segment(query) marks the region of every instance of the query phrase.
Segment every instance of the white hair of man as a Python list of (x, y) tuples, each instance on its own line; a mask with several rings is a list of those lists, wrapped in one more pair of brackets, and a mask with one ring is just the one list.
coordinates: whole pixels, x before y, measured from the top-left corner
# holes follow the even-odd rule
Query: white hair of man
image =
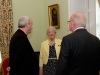
[(21, 16), (18, 22), (18, 27), (21, 28), (25, 27), (26, 25), (30, 23), (30, 17), (26, 16), (22, 16), (22, 18)]
[(55, 27), (51, 26), (47, 29), (47, 33), (48, 35), (48, 30), (52, 28), (56, 34), (56, 30)]
[(79, 28), (79, 26), (86, 27), (86, 17), (82, 12), (78, 12), (74, 14), (73, 15), (73, 20)]

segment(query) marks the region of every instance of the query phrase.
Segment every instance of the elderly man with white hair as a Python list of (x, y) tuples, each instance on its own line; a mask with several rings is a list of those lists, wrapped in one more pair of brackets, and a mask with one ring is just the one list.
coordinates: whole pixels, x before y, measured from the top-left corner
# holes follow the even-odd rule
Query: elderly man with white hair
[(38, 74), (39, 68), (39, 62), (37, 57), (27, 37), (27, 35), (31, 32), (32, 28), (32, 19), (30, 17), (26, 16), (23, 16), (19, 19), (18, 24), (18, 28), (19, 28), (14, 34), (11, 39), (9, 49), (9, 60), (10, 58), (9, 64), (10, 70), (9, 75), (40, 75)]
[(86, 25), (86, 19), (85, 15), (81, 12), (77, 12), (73, 14), (72, 14), (69, 21), (68, 20), (69, 24), (69, 29), (72, 33), (63, 37), (61, 46), (61, 50), (58, 61), (57, 70), (57, 74), (55, 75), (99, 75), (100, 65), (100, 40), (95, 36), (90, 33), (85, 29)]

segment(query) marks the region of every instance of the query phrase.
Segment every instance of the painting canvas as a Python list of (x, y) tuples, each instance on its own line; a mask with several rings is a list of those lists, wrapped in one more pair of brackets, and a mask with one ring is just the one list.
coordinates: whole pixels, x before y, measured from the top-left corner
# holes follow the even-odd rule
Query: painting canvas
[(50, 26), (54, 26), (56, 29), (60, 28), (59, 13), (59, 5), (57, 4), (52, 5), (48, 6), (48, 10), (49, 20), (49, 24)]

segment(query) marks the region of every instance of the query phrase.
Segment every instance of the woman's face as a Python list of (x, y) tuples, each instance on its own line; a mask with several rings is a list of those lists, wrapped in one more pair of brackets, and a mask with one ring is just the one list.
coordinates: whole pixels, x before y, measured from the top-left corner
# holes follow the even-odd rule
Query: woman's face
[(56, 34), (55, 30), (52, 28), (48, 29), (48, 30), (47, 34), (50, 39), (54, 39)]

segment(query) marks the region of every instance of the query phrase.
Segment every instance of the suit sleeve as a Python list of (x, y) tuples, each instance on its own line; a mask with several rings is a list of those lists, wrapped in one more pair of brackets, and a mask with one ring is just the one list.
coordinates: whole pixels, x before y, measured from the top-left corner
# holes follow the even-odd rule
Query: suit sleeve
[(41, 44), (40, 52), (39, 61), (39, 67), (43, 67), (43, 45)]
[(68, 40), (64, 38), (62, 40), (60, 53), (58, 61), (57, 70), (57, 74), (55, 75), (64, 75), (64, 73), (66, 73), (68, 68), (69, 58), (69, 50), (68, 46), (69, 48)]
[(99, 65), (99, 75), (100, 75), (100, 39), (98, 44), (98, 48), (99, 52), (98, 50), (99, 61), (98, 59), (99, 63), (98, 61)]

